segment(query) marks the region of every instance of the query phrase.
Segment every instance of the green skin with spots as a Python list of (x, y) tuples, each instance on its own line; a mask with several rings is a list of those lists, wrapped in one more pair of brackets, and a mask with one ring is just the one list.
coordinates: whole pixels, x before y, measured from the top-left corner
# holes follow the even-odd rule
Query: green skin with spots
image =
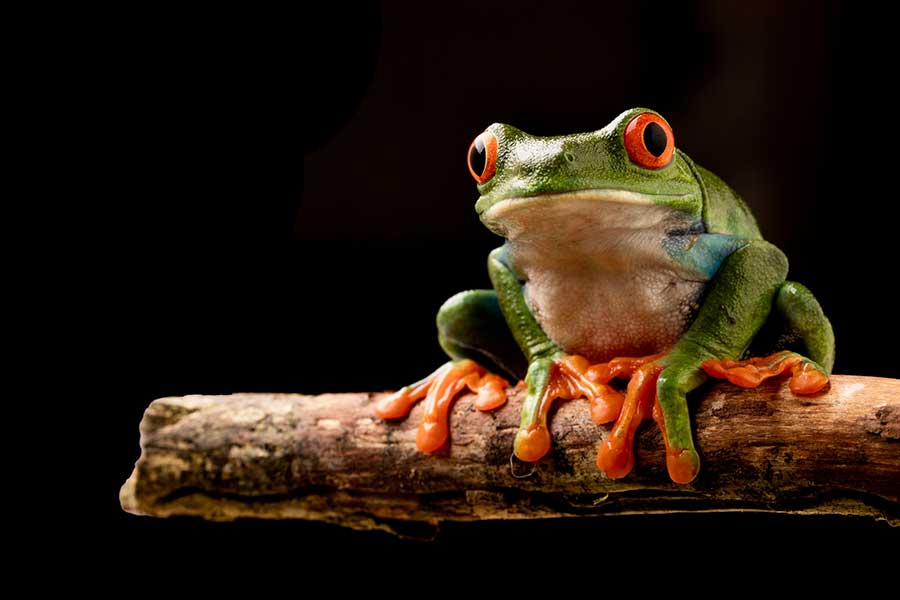
[[(834, 359), (834, 340), (831, 327), (814, 296), (802, 285), (787, 281), (788, 261), (779, 249), (763, 240), (752, 214), (739, 196), (717, 177), (676, 149), (670, 164), (658, 169), (645, 168), (630, 160), (623, 135), (630, 120), (649, 109), (627, 110), (600, 131), (564, 136), (534, 137), (507, 125), (493, 124), (487, 130), (497, 138), (496, 171), (491, 179), (478, 187), (477, 213), (487, 227), (508, 240), (487, 259), (493, 289), (460, 293), (446, 302), (437, 316), (440, 343), (452, 360), (471, 358), (485, 367), (518, 377), (524, 374), (528, 388), (519, 435), (536, 422), (538, 409), (554, 360), (577, 351), (562, 339), (578, 339), (578, 319), (554, 315), (554, 303), (540, 305), (540, 294), (556, 299), (587, 285), (598, 292), (588, 298), (616, 298), (627, 292), (639, 308), (641, 299), (634, 286), (668, 277), (692, 288), (671, 304), (692, 307), (684, 321), (670, 325), (676, 336), (666, 347), (653, 347), (652, 341), (635, 340), (634, 347), (667, 354), (656, 363), (663, 368), (657, 382), (657, 395), (671, 448), (685, 453), (700, 467), (692, 439), (686, 395), (707, 379), (700, 363), (709, 359), (742, 359), (761, 330), (775, 329), (773, 336), (830, 374)], [(602, 326), (615, 329), (617, 322), (604, 322), (604, 306), (587, 301), (566, 310), (594, 314)], [(559, 233), (539, 231), (572, 221), (593, 223), (596, 213), (598, 225)], [(635, 229), (614, 244), (603, 245), (604, 231), (622, 231), (623, 225)], [(676, 316), (688, 313), (661, 311), (661, 329)], [(649, 295), (653, 303), (665, 304), (666, 291)], [(623, 239), (630, 253), (644, 257), (630, 261), (621, 251)], [(603, 268), (570, 268), (570, 264), (586, 265), (593, 259)], [(553, 260), (541, 261), (541, 248), (550, 248)], [(657, 215), (644, 230), (642, 213)], [(600, 346), (594, 359), (610, 360)], [(607, 251), (619, 254), (603, 263)], [(620, 283), (603, 284), (608, 275)], [(654, 227), (663, 233), (643, 236)], [(566, 334), (550, 335), (553, 328)]]

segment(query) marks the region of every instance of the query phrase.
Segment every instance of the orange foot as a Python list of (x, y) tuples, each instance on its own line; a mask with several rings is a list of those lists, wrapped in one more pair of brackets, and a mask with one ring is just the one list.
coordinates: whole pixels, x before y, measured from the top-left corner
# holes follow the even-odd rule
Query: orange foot
[[(599, 451), (597, 465), (610, 478), (621, 478), (629, 473), (634, 463), (632, 447), (635, 432), (642, 419), (649, 417), (653, 411), (656, 379), (664, 367), (654, 364), (663, 354), (637, 358), (616, 358), (607, 363), (591, 365), (583, 356), (569, 355), (555, 359), (549, 366), (543, 392), (532, 409), (527, 399), (523, 412), (523, 422), (515, 443), (515, 455), (523, 461), (535, 462), (545, 455), (551, 447), (551, 438), (547, 426), (547, 415), (555, 399), (572, 399), (584, 397), (589, 400), (592, 420), (600, 424), (616, 421), (615, 425)], [(625, 396), (608, 385), (613, 378), (632, 378)]]
[(792, 392), (801, 395), (815, 394), (828, 384), (828, 376), (820, 366), (800, 355), (789, 351), (783, 351), (766, 357), (762, 357), (739, 361), (729, 360), (710, 360), (702, 362), (702, 367), (707, 374), (713, 378), (726, 379), (738, 386), (748, 388), (755, 388), (767, 379), (791, 371), (791, 377), (789, 385)]
[(540, 459), (550, 451), (551, 439), (547, 422), (548, 413), (556, 399), (587, 398), (590, 402), (592, 416), (597, 423), (608, 422), (616, 417), (608, 418), (610, 414), (618, 414), (623, 401), (621, 394), (607, 384), (615, 375), (603, 369), (606, 365), (591, 365), (586, 358), (576, 355), (562, 355), (552, 359), (543, 359), (534, 363), (529, 370), (530, 389), (523, 406), (522, 422), (514, 444), (514, 454), (523, 461), (534, 462)]
[(416, 443), (419, 450), (425, 452), (435, 452), (447, 441), (449, 430), (449, 411), (455, 398), (466, 388), (478, 394), (474, 407), (482, 411), (494, 410), (506, 402), (507, 381), (497, 375), (488, 372), (472, 360), (466, 359), (458, 361), (449, 362), (421, 381), (406, 387), (378, 401), (374, 409), (378, 416), (385, 419), (395, 419), (407, 416), (414, 404), (425, 397), (425, 413), (417, 433)]

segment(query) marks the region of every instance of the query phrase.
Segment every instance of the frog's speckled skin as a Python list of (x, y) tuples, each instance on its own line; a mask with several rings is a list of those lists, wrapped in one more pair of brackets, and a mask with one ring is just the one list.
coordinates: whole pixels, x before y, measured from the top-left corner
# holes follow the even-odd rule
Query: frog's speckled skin
[[(831, 327), (812, 294), (798, 283), (786, 282), (787, 260), (778, 249), (763, 240), (751, 212), (734, 191), (677, 149), (663, 168), (646, 168), (632, 158), (626, 145), (626, 126), (639, 115), (655, 112), (632, 108), (599, 131), (568, 136), (534, 137), (507, 125), (493, 124), (486, 130), (496, 138), (495, 172), (481, 185), (475, 208), (485, 225), (507, 241), (489, 256), (488, 267), (494, 290), (463, 292), (448, 300), (438, 314), (439, 342), (455, 361), (471, 359), (486, 368), (526, 379), (528, 390), (515, 452), (523, 459), (534, 460), (549, 447), (549, 435), (537, 453), (528, 451), (529, 438), (544, 425), (548, 404), (556, 397), (592, 396), (591, 373), (566, 366), (566, 356), (580, 355), (592, 363), (605, 363), (620, 356), (660, 355), (635, 372), (622, 413), (607, 442), (625, 446), (636, 425), (619, 426), (637, 404), (643, 382), (655, 386), (658, 421), (666, 434), (670, 473), (677, 482), (691, 481), (700, 467), (692, 441), (685, 395), (706, 379), (703, 362), (741, 358), (765, 323), (783, 329), (781, 338), (809, 358), (791, 354), (793, 362), (828, 374), (834, 362), (834, 341)], [(597, 460), (610, 476), (623, 476), (631, 468), (620, 447)], [(561, 384), (569, 371), (575, 384)]]

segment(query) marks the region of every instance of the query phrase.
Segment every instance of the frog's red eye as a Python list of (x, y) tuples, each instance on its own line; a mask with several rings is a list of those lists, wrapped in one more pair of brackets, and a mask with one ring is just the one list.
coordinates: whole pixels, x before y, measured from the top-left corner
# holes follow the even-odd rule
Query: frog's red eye
[(468, 166), (471, 174), (478, 184), (483, 184), (490, 180), (495, 173), (496, 169), (497, 150), (498, 146), (497, 138), (489, 131), (485, 131), (475, 138), (469, 147), (468, 156)]
[(657, 114), (647, 112), (637, 115), (627, 125), (624, 132), (624, 141), (626, 149), (631, 160), (636, 165), (650, 169), (659, 169), (668, 165), (671, 161), (675, 149), (673, 132), (667, 122)]

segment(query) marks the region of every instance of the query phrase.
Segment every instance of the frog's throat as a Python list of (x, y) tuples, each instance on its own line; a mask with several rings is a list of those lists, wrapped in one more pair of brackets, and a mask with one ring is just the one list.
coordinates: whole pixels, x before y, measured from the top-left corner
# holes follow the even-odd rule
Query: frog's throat
[[(509, 232), (509, 226), (512, 221), (520, 220), (527, 214), (545, 217), (551, 214), (558, 218), (568, 215), (577, 219), (587, 214), (599, 217), (594, 224), (601, 228), (612, 224), (601, 213), (615, 213), (608, 214), (617, 225), (622, 223), (624, 214), (639, 215), (645, 209), (637, 208), (664, 205), (667, 200), (684, 197), (684, 195), (658, 195), (618, 189), (588, 189), (567, 192), (542, 194), (502, 199), (490, 206), (481, 216), (483, 223), (494, 232), (506, 237)], [(599, 203), (610, 205), (610, 211), (596, 211)]]

